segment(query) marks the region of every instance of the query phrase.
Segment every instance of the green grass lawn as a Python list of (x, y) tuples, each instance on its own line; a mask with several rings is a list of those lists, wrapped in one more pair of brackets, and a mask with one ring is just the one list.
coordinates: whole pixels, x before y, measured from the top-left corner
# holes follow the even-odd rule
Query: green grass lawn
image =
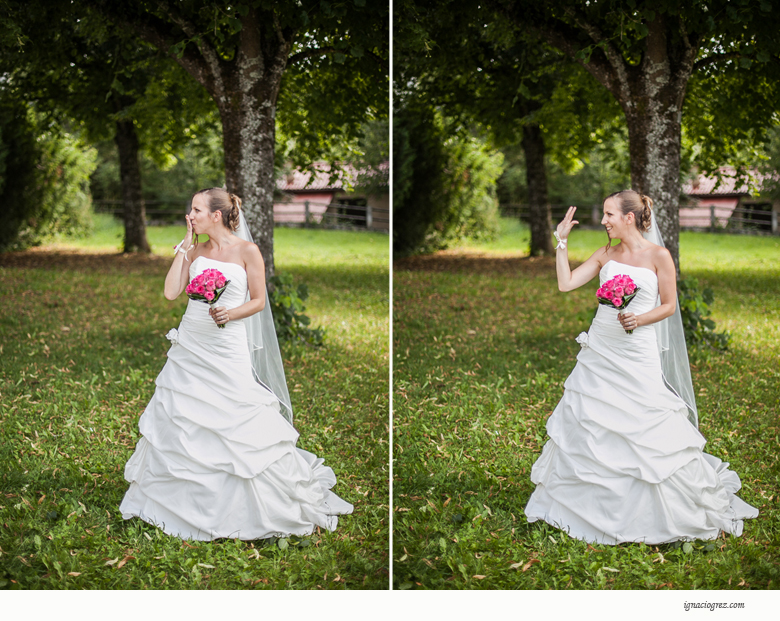
[[(778, 464), (780, 383), (780, 238), (683, 233), (680, 244), (682, 272), (715, 290), (713, 319), (734, 337), (726, 354), (706, 349), (690, 353), (702, 432), (707, 439), (706, 451), (730, 463), (743, 482), (740, 497), (760, 510), (758, 519), (746, 521), (744, 535), (688, 545), (648, 545), (589, 546), (544, 523), (527, 524), (523, 510), (534, 487), (528, 475), (546, 440), (545, 422), (562, 395), (564, 381), (574, 367), (578, 333), (588, 328), (595, 309), (595, 282), (568, 294), (558, 293), (553, 258), (527, 259), (528, 232), (516, 223), (504, 222), (502, 238), (486, 244), (470, 244), (434, 255), (397, 261), (394, 267), (394, 486), (394, 587), (404, 589), (777, 589), (780, 585), (780, 468)], [(607, 240), (602, 231), (575, 230), (570, 239), (572, 261), (582, 261)]]
[(341, 517), (336, 533), (321, 532), (302, 540), (182, 542), (137, 519), (124, 521), (117, 509), (127, 488), (122, 471), (139, 437), (138, 419), (151, 396), (169, 344), (163, 335), (177, 324), (187, 302), (184, 296), (170, 303), (162, 295), (164, 277), (172, 259), (172, 246), (183, 238), (185, 226), (149, 228), (148, 235), (158, 257), (127, 257), (117, 254), (122, 229), (109, 219), (99, 218), (94, 236), (80, 240), (60, 240), (50, 247), (0, 256), (0, 284), (7, 297), (0, 332), (0, 491), (0, 588), (48, 589), (115, 588), (229, 589), (258, 588), (338, 589), (387, 588), (389, 572), (388, 440), (389, 332), (388, 235), (324, 230), (276, 229), (275, 238), (277, 272), (288, 272), (311, 289), (306, 312), (326, 333), (326, 345), (318, 349), (297, 345), (282, 348), (302, 448), (322, 456), (338, 477), (335, 492), (355, 506), (353, 515)]

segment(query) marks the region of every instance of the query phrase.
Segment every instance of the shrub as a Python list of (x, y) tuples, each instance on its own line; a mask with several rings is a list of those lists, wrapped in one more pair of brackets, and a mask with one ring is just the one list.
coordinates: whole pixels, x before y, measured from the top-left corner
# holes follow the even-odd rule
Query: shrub
[(310, 318), (304, 314), (305, 308), (303, 302), (307, 299), (309, 294), (307, 285), (301, 283), (295, 289), (292, 276), (287, 274), (273, 276), (270, 280), (269, 295), (277, 336), (280, 341), (290, 341), (299, 340), (311, 345), (320, 346), (324, 343), (324, 329), (310, 327)]
[(394, 176), (393, 181), (393, 248), (397, 255), (428, 252), (443, 248), (464, 237), (493, 237), (498, 229), (498, 211), (494, 185), (501, 172), (503, 156), (462, 128), (452, 127), (453, 123), (431, 108), (421, 104), (412, 104), (396, 111), (393, 123)]
[(711, 312), (710, 307), (714, 299), (713, 291), (709, 288), (699, 289), (698, 279), (692, 278), (687, 278), (678, 281), (678, 293), (686, 342), (689, 347), (707, 344), (717, 349), (724, 350), (728, 348), (730, 337), (728, 332), (715, 333), (716, 323), (710, 318)]
[(83, 234), (89, 232), (91, 224), (91, 200), (88, 186), (89, 176), (95, 168), (96, 156), (94, 149), (85, 148), (77, 138), (46, 122), (43, 117), (24, 105), (6, 103), (0, 104), (0, 200), (5, 218), (5, 225), (0, 233), (0, 250), (20, 249), (38, 244), (56, 234)]

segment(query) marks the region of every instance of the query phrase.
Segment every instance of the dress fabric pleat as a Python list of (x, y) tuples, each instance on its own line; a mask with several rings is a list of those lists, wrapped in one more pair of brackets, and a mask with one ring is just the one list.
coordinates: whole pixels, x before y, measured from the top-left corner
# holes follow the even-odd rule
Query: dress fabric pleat
[[(157, 378), (156, 389), (138, 424), (142, 437), (125, 468), (125, 478), (131, 484), (119, 508), (125, 520), (136, 516), (181, 539), (210, 540), (221, 538), (257, 539), (311, 534), (316, 527), (332, 531), (338, 526), (338, 515), (351, 513), (354, 508), (331, 491), (337, 480), (332, 470), (313, 454), (296, 447), (298, 433), (280, 412), (280, 405), (275, 396), (253, 379), (244, 321), (230, 321), (220, 330), (209, 315), (209, 305), (190, 300), (179, 328), (167, 334), (172, 343), (165, 366)], [(247, 290), (247, 273), (238, 265), (198, 256), (190, 268), (190, 279), (208, 268), (219, 269), (231, 281), (217, 305), (232, 309), (244, 303)]]
[[(705, 439), (688, 419), (685, 403), (664, 385), (654, 326), (641, 326), (628, 335), (616, 319), (617, 310), (600, 305), (589, 331), (576, 338), (581, 345), (575, 368), (564, 384), (564, 395), (547, 422), (549, 439), (532, 469), (531, 479), (537, 486), (524, 510), (529, 523), (540, 519), (567, 532), (572, 537), (593, 543), (614, 544), (625, 542), (666, 543), (680, 540), (715, 539), (721, 531), (736, 535), (742, 534), (744, 519), (757, 517), (758, 511), (735, 495), (742, 485), (737, 474), (718, 458), (703, 452)], [(600, 271), (601, 284), (619, 274), (630, 276), (641, 290), (627, 309), (637, 315), (653, 308), (658, 294), (657, 276), (652, 270), (610, 261)]]

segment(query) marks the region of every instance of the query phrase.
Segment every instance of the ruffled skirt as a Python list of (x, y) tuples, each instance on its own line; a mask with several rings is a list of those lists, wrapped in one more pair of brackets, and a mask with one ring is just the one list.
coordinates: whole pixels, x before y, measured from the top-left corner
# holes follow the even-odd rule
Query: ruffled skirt
[(525, 509), (528, 522), (542, 520), (581, 540), (605, 544), (636, 542), (658, 544), (680, 540), (715, 539), (721, 531), (736, 535), (742, 534), (744, 519), (757, 517), (758, 511), (734, 495), (741, 487), (739, 476), (728, 468), (729, 464), (703, 452), (705, 439), (689, 421), (685, 404), (663, 383), (653, 327), (641, 327), (628, 336), (617, 322), (595, 321), (589, 333), (578, 338), (582, 346), (575, 369), (565, 383), (564, 395), (546, 424), (549, 438), (530, 475), (537, 486)]

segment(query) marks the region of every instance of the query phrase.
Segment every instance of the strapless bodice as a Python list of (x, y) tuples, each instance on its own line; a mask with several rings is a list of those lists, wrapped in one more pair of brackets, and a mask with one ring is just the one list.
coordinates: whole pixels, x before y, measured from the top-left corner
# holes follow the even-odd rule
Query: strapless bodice
[[(651, 269), (634, 266), (610, 260), (601, 269), (599, 275), (601, 285), (619, 275), (628, 275), (640, 290), (626, 308), (626, 312), (630, 312), (636, 315), (648, 312), (657, 306), (658, 294), (658, 282), (656, 273)], [(607, 334), (621, 341), (630, 336), (628, 343), (638, 344), (638, 340), (646, 338), (655, 341), (655, 330), (652, 325), (638, 327), (632, 335), (627, 335), (617, 320), (618, 311), (614, 307), (600, 304), (589, 333), (593, 334), (593, 327), (597, 327), (598, 331)]]
[(610, 260), (600, 269), (600, 286), (618, 275), (626, 275), (630, 277), (640, 290), (628, 306), (627, 310), (636, 314), (648, 312), (656, 306), (658, 294), (658, 283), (657, 274), (651, 269), (629, 265)]
[[(248, 282), (246, 272), (243, 266), (229, 262), (225, 262), (202, 256), (198, 256), (193, 261), (189, 269), (189, 277), (190, 281), (207, 269), (218, 269), (230, 283), (219, 299), (217, 306), (223, 306), (228, 309), (237, 307), (245, 303), (246, 299)], [(195, 302), (191, 300), (190, 304), (204, 305), (202, 302)]]

